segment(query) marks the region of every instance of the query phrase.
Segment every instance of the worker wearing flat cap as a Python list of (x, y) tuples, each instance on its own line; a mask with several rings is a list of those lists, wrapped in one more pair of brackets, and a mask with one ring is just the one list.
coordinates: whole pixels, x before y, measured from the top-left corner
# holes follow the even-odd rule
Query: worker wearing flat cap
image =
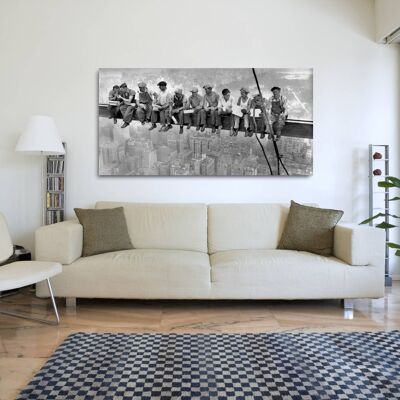
[(118, 98), (120, 89), (118, 85), (114, 85), (112, 89), (109, 93), (108, 98), (110, 102), (108, 106), (108, 109), (110, 114), (109, 119), (113, 119), (115, 125), (117, 122), (117, 116), (119, 111), (120, 105), (120, 99)]
[(172, 103), (172, 95), (167, 90), (167, 84), (165, 81), (161, 81), (158, 83), (159, 91), (156, 98), (153, 104), (153, 108), (151, 118), (152, 125), (149, 130), (155, 129), (157, 125), (156, 123), (159, 118), (161, 125), (160, 132), (167, 131), (172, 128), (170, 121), (170, 110)]
[(181, 88), (177, 88), (174, 93), (173, 100), (172, 98), (171, 113), (171, 118), (175, 118), (178, 117), (178, 122), (180, 126), (180, 129), (179, 134), (183, 134), (184, 116), (184, 110), (186, 107), (186, 99), (182, 89)]
[(281, 94), (281, 88), (277, 86), (271, 87), (272, 96), (268, 100), (268, 109), (270, 116), (270, 122), (275, 135), (274, 139), (279, 141), (282, 131), (282, 130), (285, 125), (288, 114), (287, 109), (287, 98)]
[(218, 107), (219, 125), (218, 134), (222, 127), (222, 117), (229, 121), (230, 136), (232, 136), (234, 132), (233, 131), (233, 115), (232, 111), (235, 100), (231, 94), (229, 88), (222, 89), (222, 97), (219, 98)]
[(139, 90), (138, 95), (136, 100), (137, 108), (137, 117), (143, 126), (146, 122), (150, 122), (151, 118), (152, 108), (152, 103), (153, 101), (151, 96), (148, 91), (147, 86), (145, 82), (139, 82), (138, 84)]
[(196, 125), (196, 130), (199, 131), (201, 126), (203, 127), (205, 124), (205, 114), (202, 118), (201, 110), (203, 109), (203, 96), (199, 95), (197, 86), (191, 89), (191, 94), (188, 99), (186, 105), (186, 110), (192, 110), (193, 112), (188, 114), (189, 118), (189, 123), (186, 129), (190, 129), (192, 125)]
[(242, 116), (236, 115), (234, 117), (234, 135), (237, 136), (239, 130), (240, 122), (243, 121), (245, 132), (245, 137), (249, 137), (252, 136), (252, 132), (250, 128), (249, 121), (249, 111), (251, 100), (248, 88), (242, 87), (240, 90), (240, 96), (237, 101), (237, 106), (241, 108)]
[(128, 87), (126, 83), (122, 83), (120, 86), (119, 95), (118, 97), (122, 102), (120, 106), (120, 110), (123, 117), (124, 124), (120, 128), (126, 128), (130, 123), (133, 119), (135, 111), (137, 107), (135, 99), (136, 92)]
[(216, 133), (216, 128), (220, 133), (220, 119), (218, 114), (218, 110), (219, 96), (217, 93), (212, 90), (212, 85), (207, 84), (202, 87), (206, 91), (203, 100), (203, 108), (200, 113), (202, 114), (201, 118), (204, 122), (201, 128), (201, 132), (205, 130), (205, 123), (208, 116), (210, 119), (210, 123), (212, 127), (212, 133)]
[[(266, 134), (270, 133), (268, 129), (269, 123), (267, 108), (267, 100), (258, 93), (256, 93), (253, 98), (250, 102), (249, 111), (249, 115), (252, 127), (251, 126), (251, 131), (257, 132), (260, 131), (261, 133), (260, 137), (261, 139), (265, 138)], [(257, 125), (256, 117), (255, 116), (256, 110), (260, 110), (258, 126)]]

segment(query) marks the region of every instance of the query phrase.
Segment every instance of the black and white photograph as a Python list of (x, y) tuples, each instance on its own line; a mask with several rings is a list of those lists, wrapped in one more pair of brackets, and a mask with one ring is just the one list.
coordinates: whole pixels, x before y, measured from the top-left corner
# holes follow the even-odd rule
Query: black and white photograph
[(99, 175), (104, 176), (261, 176), (280, 175), (302, 176), (313, 175), (313, 69), (284, 68), (234, 69), (217, 68), (179, 69), (132, 68), (128, 69), (99, 69)]

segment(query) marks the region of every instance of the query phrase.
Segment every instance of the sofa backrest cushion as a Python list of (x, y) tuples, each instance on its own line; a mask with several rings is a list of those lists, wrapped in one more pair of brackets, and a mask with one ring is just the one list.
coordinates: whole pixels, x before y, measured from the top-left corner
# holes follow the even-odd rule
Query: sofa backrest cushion
[(112, 208), (123, 206), (124, 210), (129, 234), (134, 248), (141, 249), (149, 248), (154, 249), (168, 249), (207, 252), (207, 206), (204, 204), (198, 204), (194, 203), (188, 204), (152, 203), (104, 202), (99, 202), (95, 205), (97, 209)]
[(288, 215), (289, 205), (279, 204), (212, 204), (208, 206), (208, 248), (210, 254), (222, 251), (248, 249), (276, 249), (278, 244)]

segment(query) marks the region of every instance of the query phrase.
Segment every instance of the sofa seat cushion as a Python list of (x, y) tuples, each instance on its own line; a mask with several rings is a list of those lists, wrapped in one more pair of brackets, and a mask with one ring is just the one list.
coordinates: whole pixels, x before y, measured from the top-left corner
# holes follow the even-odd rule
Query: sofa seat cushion
[(380, 297), (381, 293), (380, 285), (376, 285), (376, 280), (381, 281), (383, 276), (381, 268), (373, 266), (351, 266), (334, 257), (326, 257), (304, 252), (288, 250), (233, 250), (215, 253), (210, 256), (211, 270), (211, 276), (214, 298), (254, 298), (287, 299), (339, 298), (350, 297)]
[[(67, 296), (71, 297), (102, 298), (158, 298), (162, 299), (175, 298), (195, 298), (204, 293), (209, 292), (210, 284), (210, 269), (209, 258), (207, 254), (200, 252), (177, 250), (162, 250), (135, 249), (108, 253), (81, 258), (69, 265), (64, 266), (63, 273), (53, 279), (52, 283), (56, 296), (62, 297)], [(43, 285), (38, 293), (39, 296), (44, 296), (48, 293)]]

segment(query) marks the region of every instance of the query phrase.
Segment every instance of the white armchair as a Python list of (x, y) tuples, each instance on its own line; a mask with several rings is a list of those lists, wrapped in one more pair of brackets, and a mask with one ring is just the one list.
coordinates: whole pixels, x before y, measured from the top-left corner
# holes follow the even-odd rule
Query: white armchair
[(0, 314), (29, 319), (53, 325), (59, 323), (59, 316), (52, 289), (50, 282), (50, 278), (62, 272), (62, 267), (60, 263), (54, 262), (30, 261), (23, 261), (7, 263), (7, 262), (13, 254), (13, 247), (6, 221), (3, 215), (0, 212), (0, 291), (4, 291), (19, 288), (40, 282), (46, 280), (50, 294), (52, 304), (56, 318), (56, 322), (46, 320), (33, 317), (28, 315), (0, 309)]

